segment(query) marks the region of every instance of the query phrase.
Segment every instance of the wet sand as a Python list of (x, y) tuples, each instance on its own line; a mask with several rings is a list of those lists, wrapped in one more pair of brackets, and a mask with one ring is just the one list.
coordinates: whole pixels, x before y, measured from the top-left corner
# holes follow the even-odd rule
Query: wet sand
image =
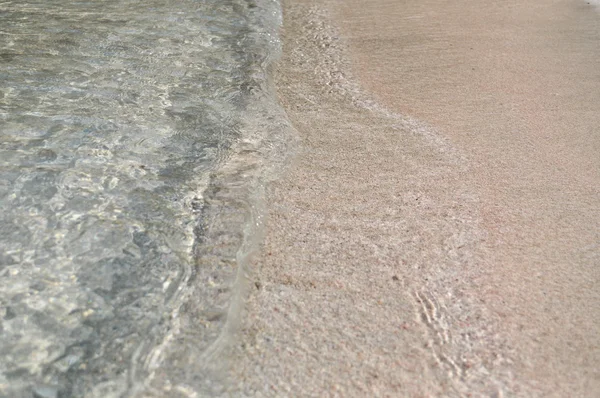
[(254, 266), (254, 289), (248, 303), (236, 369), (240, 392), (250, 396), (598, 396), (600, 392), (600, 77), (600, 15), (586, 2), (513, 1), (500, 3), (465, 0), (444, 3), (429, 1), (301, 1), (285, 1), (284, 56), (275, 77), (280, 98), (303, 143), (286, 177), (270, 188), (267, 233), (262, 257)]

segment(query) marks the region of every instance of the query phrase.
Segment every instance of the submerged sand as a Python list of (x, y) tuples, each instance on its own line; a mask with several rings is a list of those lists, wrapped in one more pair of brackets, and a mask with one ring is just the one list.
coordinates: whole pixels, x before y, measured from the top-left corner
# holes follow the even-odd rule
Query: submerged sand
[(301, 139), (301, 148), (285, 178), (270, 187), (267, 233), (262, 256), (255, 265), (254, 284), (236, 361), (237, 393), (253, 396), (596, 396), (600, 394), (600, 117), (600, 15), (584, 2), (546, 1), (485, 2), (469, 0), (451, 2), (363, 0), (344, 1), (284, 0), (284, 56), (276, 76), (280, 98)]

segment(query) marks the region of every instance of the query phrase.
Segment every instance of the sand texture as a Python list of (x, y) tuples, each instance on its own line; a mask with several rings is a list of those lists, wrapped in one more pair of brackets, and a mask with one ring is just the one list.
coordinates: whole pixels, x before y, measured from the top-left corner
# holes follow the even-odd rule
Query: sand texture
[(284, 0), (284, 55), (275, 77), (281, 101), (301, 139), (300, 150), (285, 177), (269, 188), (269, 212), (263, 254), (254, 265), (253, 285), (235, 362), (236, 394), (250, 396), (387, 396), (394, 397), (481, 396), (600, 397), (600, 60), (600, 15), (583, 1), (483, 1)]

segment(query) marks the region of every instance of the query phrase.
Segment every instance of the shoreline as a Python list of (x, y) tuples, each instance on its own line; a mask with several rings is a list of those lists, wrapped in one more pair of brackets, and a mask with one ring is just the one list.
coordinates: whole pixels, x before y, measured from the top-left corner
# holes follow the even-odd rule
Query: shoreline
[[(567, 263), (557, 261), (575, 253), (560, 236), (570, 226), (520, 222), (521, 218), (553, 222), (552, 201), (547, 195), (563, 179), (542, 178), (532, 196), (525, 195), (519, 213), (506, 212), (518, 184), (529, 180), (506, 170), (503, 179), (506, 195), (501, 201), (485, 174), (499, 170), (486, 159), (518, 162), (522, 151), (503, 159), (502, 137), (486, 143), (485, 137), (460, 136), (461, 128), (428, 116), (441, 105), (426, 101), (436, 84), (419, 88), (411, 74), (397, 74), (402, 58), (394, 65), (385, 62), (400, 53), (390, 48), (383, 56), (377, 50), (387, 42), (400, 48), (410, 37), (392, 37), (396, 15), (379, 0), (361, 8), (360, 2), (284, 1), (284, 54), (275, 76), (281, 103), (301, 136), (300, 150), (286, 175), (267, 189), (269, 213), (266, 223), (266, 237), (261, 256), (254, 261), (255, 279), (236, 353), (235, 390), (245, 396), (311, 395), (440, 396), (541, 396), (588, 395), (600, 391), (594, 372), (598, 359), (594, 314), (598, 298), (593, 292), (596, 273), (590, 268), (599, 249), (592, 248)], [(414, 72), (456, 82), (465, 76), (460, 70), (436, 71), (435, 64), (446, 59), (423, 51), (423, 57), (407, 62)], [(440, 95), (458, 121), (464, 121), (465, 109), (473, 114), (469, 123), (488, 116), (486, 104), (452, 108), (453, 94), (442, 90)], [(550, 254), (524, 250), (540, 240), (539, 227), (550, 225)], [(493, 99), (498, 88), (493, 69), (481, 63)], [(415, 21), (408, 32), (424, 37), (435, 33)], [(586, 277), (590, 285), (584, 296), (571, 295)], [(592, 209), (595, 202), (588, 203), (587, 226), (597, 222)], [(437, 22), (446, 23), (442, 10), (431, 6)], [(388, 15), (377, 28), (371, 22), (381, 11)], [(461, 25), (452, 25), (451, 38), (461, 38)], [(560, 331), (556, 327), (562, 310), (567, 327)], [(581, 189), (575, 200), (594, 200)], [(535, 158), (524, 163), (539, 174)], [(541, 139), (547, 151), (556, 150), (551, 141)], [(416, 106), (409, 112), (396, 98)], [(578, 214), (575, 204), (561, 214)], [(423, 124), (393, 112), (417, 116)], [(599, 182), (595, 174), (588, 174), (584, 181)], [(543, 261), (554, 261), (546, 276)], [(524, 92), (508, 90), (514, 101)], [(467, 49), (458, 49), (450, 55), (465, 56)], [(535, 269), (519, 269), (517, 259)], [(576, 228), (570, 236), (593, 236), (584, 234)], [(487, 118), (501, 128), (504, 120)], [(569, 355), (568, 346), (584, 351)], [(539, 118), (536, 127), (548, 121)]]

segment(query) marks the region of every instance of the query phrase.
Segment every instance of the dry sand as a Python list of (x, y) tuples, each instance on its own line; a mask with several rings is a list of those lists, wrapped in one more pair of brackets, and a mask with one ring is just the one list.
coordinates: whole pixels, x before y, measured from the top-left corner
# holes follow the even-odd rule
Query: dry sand
[(262, 257), (255, 265), (255, 287), (250, 298), (236, 363), (237, 393), (252, 396), (518, 396), (600, 397), (600, 49), (600, 15), (584, 2), (530, 0), (498, 2), (489, 1), (284, 0), (284, 56), (276, 76), (281, 100), (301, 139), (301, 148), (286, 177), (270, 188), (267, 234)]

